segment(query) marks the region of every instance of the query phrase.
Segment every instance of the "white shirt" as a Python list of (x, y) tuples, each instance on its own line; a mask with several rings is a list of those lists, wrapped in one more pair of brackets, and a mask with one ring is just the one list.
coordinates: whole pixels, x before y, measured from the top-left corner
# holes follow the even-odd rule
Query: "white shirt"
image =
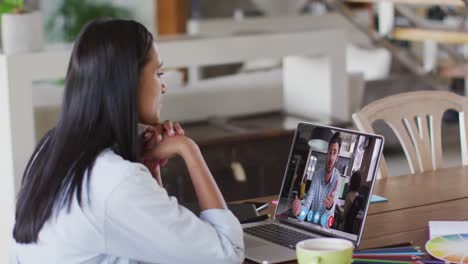
[[(82, 208), (75, 198), (68, 213), (66, 207), (61, 209), (45, 223), (39, 234), (38, 243), (32, 244), (14, 244), (13, 262), (22, 264), (35, 263), (45, 263), (49, 264), (60, 263), (119, 263), (241, 263), (244, 258), (243, 232), (240, 223), (229, 210), (211, 209), (202, 211), (199, 218), (187, 209), (179, 205), (176, 198), (169, 197), (165, 189), (159, 186), (145, 166), (127, 161), (110, 150), (106, 150), (97, 157), (89, 182), (89, 189), (83, 187)], [(85, 180), (84, 187), (88, 184)]]

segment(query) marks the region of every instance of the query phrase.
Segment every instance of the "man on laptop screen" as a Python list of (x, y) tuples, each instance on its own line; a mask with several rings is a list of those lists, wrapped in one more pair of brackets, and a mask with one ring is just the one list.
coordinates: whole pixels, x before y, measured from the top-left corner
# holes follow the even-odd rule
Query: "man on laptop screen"
[[(327, 152), (325, 166), (317, 170), (313, 175), (310, 186), (304, 199), (301, 202), (296, 195), (292, 205), (292, 211), (293, 215), (303, 220), (308, 212), (312, 210), (319, 213), (319, 215), (327, 214), (331, 216), (334, 216), (335, 206), (336, 192), (340, 178), (340, 172), (335, 168), (335, 164), (338, 158), (342, 141), (339, 132), (335, 132), (329, 142)], [(304, 213), (301, 215), (301, 210)]]
[[(352, 240), (356, 240), (360, 230), (367, 201), (369, 197), (374, 173), (375, 163), (377, 156), (374, 152), (380, 149), (381, 142), (376, 138), (355, 134), (324, 127), (308, 127), (299, 128), (288, 165), (280, 197), (280, 203), (276, 214), (277, 218), (294, 220), (299, 224), (323, 232), (340, 236)], [(352, 181), (359, 182), (359, 186), (350, 183), (353, 174), (362, 179)]]

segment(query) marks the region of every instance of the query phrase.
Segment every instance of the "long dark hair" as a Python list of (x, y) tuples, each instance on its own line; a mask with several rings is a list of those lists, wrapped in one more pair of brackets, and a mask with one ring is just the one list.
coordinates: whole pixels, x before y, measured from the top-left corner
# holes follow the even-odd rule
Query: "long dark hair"
[(361, 179), (362, 177), (360, 171), (357, 171), (353, 173), (350, 180), (348, 191), (358, 191), (361, 185)]
[(101, 151), (111, 147), (117, 154), (130, 161), (137, 161), (139, 157), (139, 142), (137, 132), (138, 117), (137, 110), (137, 94), (140, 72), (149, 59), (153, 38), (146, 28), (137, 22), (124, 20), (99, 20), (90, 23), (82, 30), (74, 45), (65, 80), (65, 90), (61, 112), (57, 125), (44, 136), (34, 151), (24, 173), (16, 207), (16, 221), (12, 235), (18, 243), (33, 243), (37, 242), (39, 232), (44, 224), (54, 212), (55, 208), (70, 207), (74, 194), (82, 207), (82, 184), (85, 177), (90, 177), (94, 161)]

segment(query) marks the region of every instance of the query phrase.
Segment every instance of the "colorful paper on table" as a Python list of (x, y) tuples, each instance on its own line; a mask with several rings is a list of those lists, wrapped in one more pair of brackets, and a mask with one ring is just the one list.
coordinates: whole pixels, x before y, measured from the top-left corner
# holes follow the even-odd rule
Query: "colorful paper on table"
[(464, 233), (468, 233), (468, 221), (429, 221), (429, 231), (430, 239), (446, 235)]
[(389, 200), (381, 196), (374, 194), (372, 194), (370, 203), (372, 204), (375, 203), (386, 202)]
[(457, 234), (453, 235), (447, 235), (439, 237), (435, 237), (426, 243), (426, 250), (429, 254), (438, 259), (453, 263), (464, 263), (468, 264), (468, 234)]

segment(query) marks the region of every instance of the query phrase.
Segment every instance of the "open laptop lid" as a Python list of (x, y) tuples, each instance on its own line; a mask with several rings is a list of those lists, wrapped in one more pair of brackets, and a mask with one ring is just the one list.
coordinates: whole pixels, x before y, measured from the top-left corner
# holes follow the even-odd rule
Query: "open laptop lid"
[[(345, 129), (305, 123), (299, 123), (297, 127), (290, 153), (280, 193), (279, 202), (275, 214), (275, 219), (321, 235), (348, 239), (358, 246), (361, 238), (373, 188), (376, 179), (384, 142), (384, 137)], [(299, 202), (294, 202), (296, 195)]]

